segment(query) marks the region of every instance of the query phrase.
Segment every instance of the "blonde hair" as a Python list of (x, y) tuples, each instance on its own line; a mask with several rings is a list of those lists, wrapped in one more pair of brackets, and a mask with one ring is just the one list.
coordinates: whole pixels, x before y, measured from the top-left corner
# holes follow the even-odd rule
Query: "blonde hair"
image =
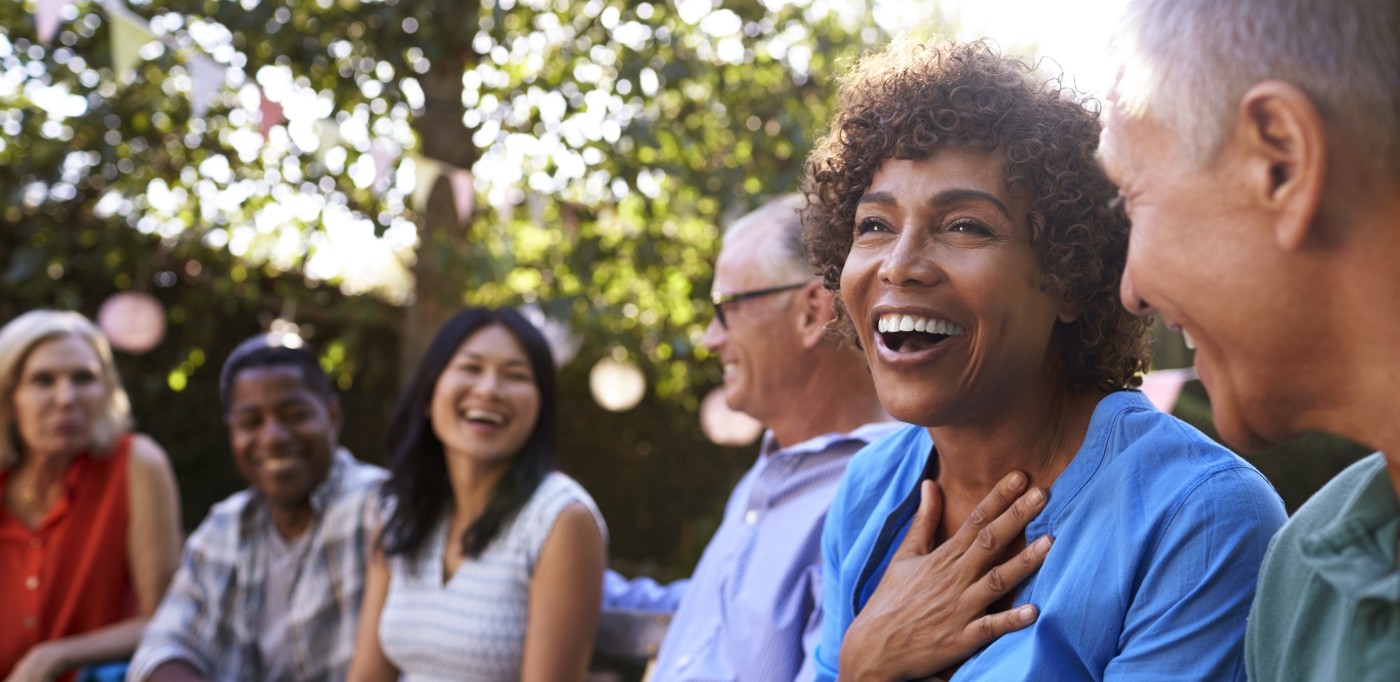
[(13, 397), (26, 361), (33, 349), (45, 342), (68, 336), (72, 336), (86, 341), (94, 351), (100, 363), (100, 378), (105, 398), (91, 425), (91, 448), (94, 456), (105, 456), (123, 433), (131, 428), (130, 402), (120, 380), (109, 344), (97, 327), (81, 314), (67, 311), (35, 310), (19, 316), (0, 329), (0, 435), (0, 471), (19, 465), (24, 452), (14, 414)]

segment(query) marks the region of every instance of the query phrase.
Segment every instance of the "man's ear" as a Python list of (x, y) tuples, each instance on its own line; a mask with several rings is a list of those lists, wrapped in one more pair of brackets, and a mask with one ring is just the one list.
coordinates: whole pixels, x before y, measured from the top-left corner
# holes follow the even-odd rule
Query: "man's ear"
[(338, 397), (334, 395), (331, 395), (326, 397), (326, 408), (331, 430), (338, 440), (339, 435), (343, 424), (343, 412)]
[(812, 280), (797, 293), (800, 302), (798, 327), (800, 340), (805, 348), (813, 348), (822, 342), (826, 335), (828, 326), (834, 318), (834, 294), (823, 286), (819, 280)]
[(1325, 123), (1311, 99), (1298, 87), (1279, 81), (1263, 81), (1251, 87), (1241, 99), (1239, 122), (1233, 143), (1244, 156), (1245, 180), (1252, 202), (1275, 214), (1275, 238), (1280, 248), (1290, 252), (1300, 249), (1312, 235), (1325, 188), (1327, 165), (1327, 140)]

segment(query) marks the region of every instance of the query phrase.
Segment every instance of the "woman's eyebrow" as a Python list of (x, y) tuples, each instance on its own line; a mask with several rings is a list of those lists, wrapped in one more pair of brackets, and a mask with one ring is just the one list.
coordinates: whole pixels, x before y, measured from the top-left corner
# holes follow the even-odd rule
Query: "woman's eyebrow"
[(1010, 221), (1011, 216), (1005, 204), (997, 197), (984, 191), (968, 189), (950, 189), (938, 193), (929, 200), (929, 204), (937, 209), (947, 205), (972, 201), (978, 201), (992, 204)]
[(885, 192), (873, 192), (862, 195), (857, 203), (862, 204), (875, 204), (886, 207), (892, 207), (897, 205), (897, 201), (892, 194)]

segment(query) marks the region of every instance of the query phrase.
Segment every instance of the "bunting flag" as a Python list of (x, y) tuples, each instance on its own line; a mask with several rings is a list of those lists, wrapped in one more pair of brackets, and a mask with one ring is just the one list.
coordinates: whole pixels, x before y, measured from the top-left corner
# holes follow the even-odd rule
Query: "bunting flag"
[(108, 15), (110, 22), (113, 68), (119, 79), (128, 72), (136, 68), (140, 60), (139, 51), (147, 43), (157, 38), (150, 29), (148, 22), (128, 9), (118, 0), (106, 0), (102, 5)]
[(62, 10), (72, 4), (75, 0), (35, 0), (35, 8), (34, 13), (37, 39), (43, 44), (49, 44), (53, 39), (62, 23)]
[(338, 124), (332, 119), (322, 119), (315, 122), (314, 125), (319, 141), (318, 147), (315, 153), (316, 158), (324, 164), (325, 156), (330, 149), (339, 145), (341, 138)]
[(386, 180), (392, 168), (393, 160), (393, 154), (388, 144), (377, 138), (371, 145), (369, 153), (374, 164), (375, 172), (374, 180), (371, 186), (377, 194), (386, 186)]
[(1184, 384), (1197, 378), (1194, 368), (1159, 370), (1150, 372), (1143, 376), (1142, 392), (1157, 408), (1167, 413), (1171, 413), (1179, 397)]
[(470, 170), (452, 167), (448, 167), (448, 176), (458, 219), (459, 226), (464, 227), (468, 225), (474, 208), (474, 179)]
[(260, 85), (258, 91), (260, 97), (259, 110), (259, 127), (263, 138), (267, 139), (272, 128), (282, 124), (285, 120), (284, 109), (280, 103), (270, 100)]
[(411, 158), (415, 165), (415, 187), (411, 199), (411, 209), (420, 214), (424, 213), (429, 197), (438, 177), (444, 173), (444, 165), (440, 162), (420, 155), (416, 155)]
[(226, 69), (211, 59), (202, 55), (196, 55), (190, 58), (187, 66), (192, 81), (191, 100), (192, 117), (200, 118), (207, 112), (210, 106), (212, 97), (222, 89), (225, 83)]

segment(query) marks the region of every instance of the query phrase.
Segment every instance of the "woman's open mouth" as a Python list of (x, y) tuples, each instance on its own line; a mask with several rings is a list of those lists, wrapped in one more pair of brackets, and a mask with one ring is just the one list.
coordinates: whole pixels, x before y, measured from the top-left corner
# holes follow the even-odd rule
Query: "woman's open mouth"
[(911, 353), (930, 349), (953, 337), (965, 335), (965, 330), (957, 324), (944, 320), (893, 313), (880, 316), (877, 321), (877, 337), (883, 346), (896, 353)]

